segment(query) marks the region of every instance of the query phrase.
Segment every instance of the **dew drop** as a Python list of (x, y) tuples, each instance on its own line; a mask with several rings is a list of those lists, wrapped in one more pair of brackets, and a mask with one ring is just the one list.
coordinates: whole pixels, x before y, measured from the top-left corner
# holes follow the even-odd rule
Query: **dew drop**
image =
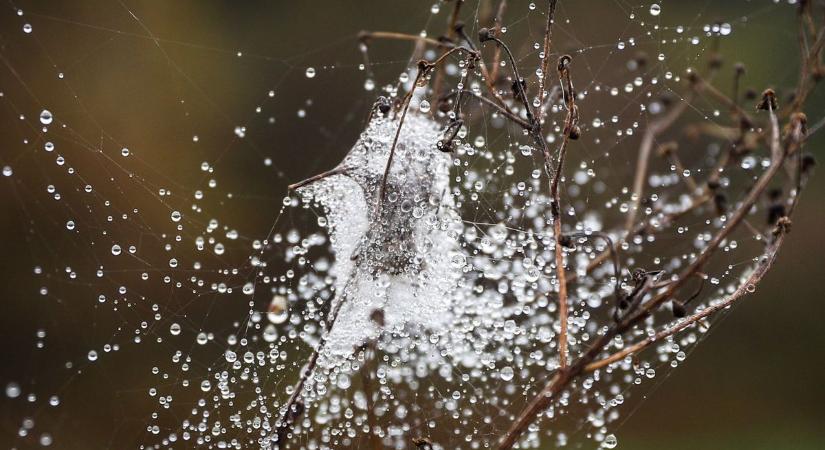
[(44, 433), (40, 436), (39, 441), (40, 445), (45, 447), (50, 446), (53, 442), (52, 436), (48, 433)]
[(51, 124), (53, 120), (53, 116), (51, 112), (48, 110), (44, 109), (40, 114), (40, 122), (45, 125)]
[(268, 308), (267, 317), (270, 322), (274, 324), (280, 324), (285, 322), (288, 318), (287, 299), (281, 295), (274, 295)]
[(17, 383), (13, 382), (9, 382), (6, 386), (6, 390), (5, 390), (7, 398), (17, 398), (21, 393), (21, 389), (19, 385)]
[(616, 436), (612, 434), (610, 434), (606, 436), (602, 442), (602, 447), (605, 448), (612, 449), (616, 447), (618, 443)]
[(501, 380), (505, 381), (509, 381), (513, 379), (514, 377), (514, 371), (511, 367), (507, 366), (507, 367), (502, 368), (500, 372), (500, 376)]

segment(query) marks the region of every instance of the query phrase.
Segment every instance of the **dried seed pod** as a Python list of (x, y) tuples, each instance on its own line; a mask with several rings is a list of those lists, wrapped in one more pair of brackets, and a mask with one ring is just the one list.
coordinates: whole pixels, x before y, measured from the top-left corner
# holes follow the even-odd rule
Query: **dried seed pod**
[(769, 88), (763, 91), (762, 96), (760, 101), (755, 108), (758, 110), (766, 110), (775, 111), (777, 108), (776, 94), (774, 90)]
[(478, 30), (478, 38), (481, 43), (487, 42), (488, 41), (494, 39), (494, 35), (492, 31), (488, 28), (485, 27)]

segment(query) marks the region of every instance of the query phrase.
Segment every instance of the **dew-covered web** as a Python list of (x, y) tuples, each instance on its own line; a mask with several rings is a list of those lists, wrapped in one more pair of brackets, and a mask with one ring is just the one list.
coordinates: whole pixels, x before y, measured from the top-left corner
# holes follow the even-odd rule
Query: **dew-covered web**
[[(701, 2), (559, 1), (554, 24), (546, 99), (539, 97), (546, 3), (466, 1), (457, 15), (470, 44), (448, 26), (455, 2), (364, 6), (365, 15), (334, 5), (265, 6), (173, 5), (122, 1), (83, 5), (13, 2), (1, 10), (0, 107), (3, 111), (2, 153), (5, 262), (3, 335), (11, 363), (4, 366), (3, 439), (7, 447), (112, 448), (493, 448), (559, 369), (559, 283), (554, 255), (558, 240), (564, 245), (567, 270), (569, 360), (575, 362), (614, 321), (618, 302), (643, 283), (665, 284), (700, 254), (755, 180), (770, 164), (759, 124), (740, 129), (730, 110), (753, 111), (754, 91), (795, 83), (795, 68), (772, 64), (741, 41), (758, 40), (764, 48), (796, 50), (792, 24), (796, 6), (773, 1)], [(616, 448), (619, 427), (647, 392), (678, 366), (712, 326), (705, 318), (641, 351), (584, 372), (517, 438), (521, 448)], [(743, 228), (724, 240), (715, 258), (665, 305), (603, 349), (596, 362), (680, 321), (673, 314), (698, 312), (741, 287), (771, 232), (762, 200)], [(544, 117), (543, 136), (553, 156), (563, 140), (569, 105), (556, 71), (558, 57), (568, 53), (580, 136), (569, 143), (559, 191), (564, 237), (554, 236), (547, 174), (539, 142), (494, 105), (501, 104), (525, 122), (525, 108), (515, 97), (513, 68), (501, 46), (479, 40), (479, 29), (490, 28), (512, 51), (531, 107)], [(485, 67), (466, 51), (452, 53), (427, 72), (416, 61), (436, 61), (445, 51), (436, 44), (444, 34), (468, 48), (479, 47)], [(639, 154), (649, 138), (649, 153), (638, 188)], [(733, 63), (741, 61), (763, 72), (741, 74)], [(739, 107), (708, 93), (710, 84)]]

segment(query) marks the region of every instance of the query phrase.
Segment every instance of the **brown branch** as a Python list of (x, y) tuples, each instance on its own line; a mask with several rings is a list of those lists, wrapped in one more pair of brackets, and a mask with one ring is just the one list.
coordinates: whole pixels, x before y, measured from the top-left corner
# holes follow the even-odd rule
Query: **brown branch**
[[(501, 56), (501, 48), (496, 47), (492, 63), (492, 71), (490, 72), (491, 82), (494, 85), (498, 78), (499, 65)], [(493, 27), (496, 29), (500, 29), (503, 22), (503, 16), (507, 6), (507, 0), (500, 0), (494, 19)]]
[(347, 171), (343, 168), (337, 167), (336, 168), (323, 172), (311, 177), (296, 183), (292, 184), (288, 186), (288, 190), (292, 191), (313, 183), (325, 178), (335, 175), (343, 174)]
[[(456, 31), (456, 27), (461, 7), (464, 1), (465, 0), (455, 0), (455, 5), (450, 16), (447, 27), (446, 40), (449, 42), (453, 42)], [(441, 88), (443, 81), (443, 71), (437, 71), (433, 84), (433, 92), (436, 98), (440, 96)], [(445, 55), (443, 52), (442, 57)]]
[(644, 190), (644, 186), (648, 171), (649, 162), (656, 138), (670, 127), (683, 113), (692, 99), (693, 94), (689, 93), (684, 99), (675, 106), (663, 117), (651, 123), (646, 128), (642, 137), (635, 172), (635, 176), (632, 191), (632, 199), (633, 203), (630, 209), (625, 225), (625, 231), (629, 232), (635, 224), (638, 211), (640, 207)]
[(549, 0), (548, 5), (547, 18), (543, 46), (543, 57), (541, 63), (541, 75), (539, 79), (538, 97), (539, 103), (538, 121), (540, 122), (544, 119), (545, 111), (544, 103), (545, 91), (547, 84), (547, 80), (549, 69), (550, 52), (552, 41), (552, 27), (554, 20), (557, 0)]
[[(559, 184), (570, 139), (578, 137), (578, 108), (575, 102), (575, 96), (569, 71), (570, 57), (566, 55), (559, 58), (558, 65), (559, 78), (564, 90), (565, 105), (567, 109), (567, 115), (562, 140), (557, 153), (557, 163), (554, 175), (551, 180), (550, 192), (551, 198), (551, 213), (556, 241), (555, 248), (555, 260), (557, 276), (559, 287), (559, 320), (560, 324), (559, 345), (559, 363), (561, 368), (567, 367), (568, 349), (568, 299), (566, 270), (564, 264), (563, 246), (561, 245), (562, 233), (561, 207), (559, 189)], [(545, 162), (549, 161), (548, 155), (545, 153)]]
[[(760, 105), (764, 104), (770, 115), (772, 137), (770, 141), (771, 164), (763, 173), (725, 225), (711, 240), (696, 259), (681, 273), (677, 279), (652, 299), (641, 305), (638, 312), (618, 322), (597, 338), (589, 348), (570, 366), (559, 369), (551, 380), (531, 401), (521, 412), (500, 441), (498, 450), (506, 450), (511, 448), (533, 420), (553, 402), (561, 391), (590, 364), (595, 361), (615, 336), (621, 335), (645, 319), (664, 302), (672, 298), (673, 294), (700, 270), (719, 246), (739, 225), (782, 167), (787, 155), (798, 149), (802, 142), (798, 133), (792, 133), (797, 139), (788, 139), (785, 147), (781, 147), (778, 121), (775, 112), (775, 98), (772, 91), (766, 91)], [(787, 228), (783, 228), (779, 233), (784, 233)]]
[(756, 267), (747, 279), (737, 288), (735, 292), (726, 298), (682, 320), (675, 325), (658, 332), (652, 336), (600, 360), (591, 363), (585, 366), (584, 370), (589, 372), (600, 369), (622, 360), (631, 355), (636, 354), (648, 347), (691, 326), (701, 320), (711, 316), (718, 312), (727, 308), (752, 291), (768, 271), (773, 264), (786, 235), (786, 231), (783, 227), (776, 236), (775, 240), (771, 243), (761, 257)]
[(457, 90), (444, 97), (445, 100), (456, 96), (460, 93), (471, 95), (480, 101), (496, 109), (500, 113), (505, 116), (510, 120), (529, 132), (532, 126), (509, 110), (501, 106), (492, 100), (470, 90), (464, 89), (460, 90)]
[(359, 40), (364, 43), (365, 43), (372, 39), (398, 40), (418, 42), (422, 42), (434, 46), (441, 48), (450, 49), (455, 47), (455, 45), (449, 42), (441, 41), (427, 37), (423, 37), (419, 35), (408, 34), (396, 32), (384, 31), (363, 31), (359, 33)]
[(418, 85), (419, 81), (427, 69), (427, 63), (424, 61), (420, 61), (418, 66), (417, 73), (410, 91), (406, 94), (402, 102), (402, 110), (397, 129), (391, 146), (380, 189), (378, 199), (378, 212), (383, 205), (386, 194), (386, 188), (390, 171), (392, 166), (395, 150), (400, 134), (410, 103), (413, 94)]
[(287, 442), (286, 438), (298, 417), (302, 415), (305, 407), (301, 396), (306, 383), (314, 371), (321, 351), (325, 348), (329, 334), (337, 319), (342, 305), (347, 298), (347, 294), (354, 279), (354, 274), (350, 273), (339, 301), (332, 307), (327, 319), (322, 337), (299, 374), (299, 378), (293, 387), (293, 391), (283, 408), (283, 411), (276, 425), (275, 432), (268, 438), (280, 449), (285, 449)]

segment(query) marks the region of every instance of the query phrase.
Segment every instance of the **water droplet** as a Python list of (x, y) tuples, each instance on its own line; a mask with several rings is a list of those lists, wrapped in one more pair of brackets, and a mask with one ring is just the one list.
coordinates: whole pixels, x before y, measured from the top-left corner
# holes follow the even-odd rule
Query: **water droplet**
[(170, 327), (170, 334), (174, 336), (176, 336), (180, 335), (181, 331), (181, 326), (177, 323), (173, 323)]
[(610, 434), (606, 436), (602, 442), (602, 447), (605, 448), (612, 449), (616, 447), (618, 443), (616, 436), (612, 434)]
[(424, 113), (426, 113), (430, 111), (431, 107), (430, 102), (426, 100), (422, 100), (419, 106), (420, 111)]
[(661, 12), (661, 6), (655, 3), (650, 6), (650, 7), (649, 11), (652, 16), (658, 16)]
[(726, 36), (732, 33), (732, 28), (731, 24), (727, 23), (723, 23), (720, 27), (719, 32), (722, 36)]
[(114, 244), (111, 248), (111, 253), (116, 256), (117, 256), (121, 254), (122, 250), (121, 246), (117, 244)]
[(98, 358), (98, 353), (94, 350), (92, 350), (88, 352), (87, 356), (88, 360), (93, 362), (97, 360)]
[(311, 67), (308, 67), (306, 70), (305, 74), (307, 78), (314, 78), (316, 74), (316, 72), (315, 68)]
[(51, 124), (53, 120), (53, 116), (51, 112), (48, 110), (44, 109), (40, 114), (40, 122), (45, 125)]
[(17, 383), (13, 382), (9, 382), (6, 386), (6, 396), (10, 398), (14, 398), (18, 397), (21, 393), (21, 389), (19, 385)]
[(11, 166), (6, 165), (5, 167), (4, 165), (2, 172), (4, 176), (9, 177), (13, 175), (13, 170)]
[(182, 214), (178, 211), (173, 211), (171, 214), (171, 220), (174, 222), (178, 222), (181, 220), (182, 216)]
[(24, 23), (23, 29), (24, 33), (28, 33), (27, 34), (32, 32), (32, 25), (28, 23), (26, 23), (25, 25)]
[(514, 377), (514, 371), (511, 367), (507, 366), (507, 367), (502, 368), (500, 372), (500, 376), (501, 380), (505, 381), (509, 381), (513, 379)]
[(271, 301), (268, 310), (267, 317), (270, 322), (274, 324), (280, 324), (285, 322), (288, 317), (288, 306), (286, 297), (279, 295), (274, 295)]

